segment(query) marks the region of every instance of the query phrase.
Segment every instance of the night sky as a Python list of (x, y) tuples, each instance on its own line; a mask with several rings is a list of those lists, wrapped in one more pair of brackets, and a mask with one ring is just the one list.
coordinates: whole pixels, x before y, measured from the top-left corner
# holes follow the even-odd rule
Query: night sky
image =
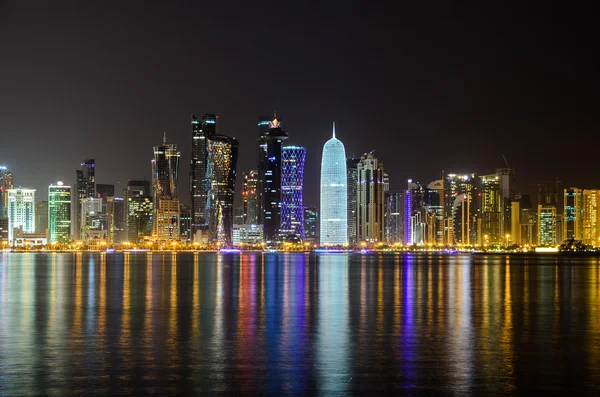
[(600, 130), (598, 64), (594, 60), (598, 48), (592, 10), (528, 6), (522, 2), (515, 8), (488, 2), (476, 9), (422, 2), (384, 7), (376, 3), (332, 2), (325, 4), (298, 2), (153, 2), (115, 1), (41, 2), (0, 0), (0, 164), (12, 168), (17, 185), (38, 188), (38, 199), (46, 199), (48, 183), (60, 180), (73, 184), (76, 170), (84, 158), (96, 158), (98, 183), (126, 183), (127, 179), (149, 179), (153, 145), (160, 143), (164, 131), (181, 152), (180, 198), (187, 203), (190, 150), (190, 114), (218, 113), (221, 121), (220, 132), (240, 139), (239, 173), (256, 167), (256, 116), (277, 113), (293, 144), (308, 147), (305, 181), (305, 205), (317, 205), (321, 149), (331, 135), (331, 121), (337, 122), (337, 137), (344, 142), (348, 156), (374, 150), (389, 172), (392, 189), (405, 189), (407, 177), (425, 184), (440, 177), (442, 171), (492, 173), (495, 167), (504, 167), (503, 153), (517, 174), (517, 191), (530, 189), (528, 185), (558, 177), (565, 185), (600, 189), (597, 145), (592, 143)]

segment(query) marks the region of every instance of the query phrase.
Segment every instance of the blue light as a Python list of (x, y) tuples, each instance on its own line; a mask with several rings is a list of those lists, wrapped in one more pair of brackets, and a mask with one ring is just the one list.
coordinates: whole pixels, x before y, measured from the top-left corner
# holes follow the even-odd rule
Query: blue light
[(267, 125), (271, 124), (270, 123), (269, 121), (262, 121), (258, 123), (258, 126)]
[(204, 120), (205, 123), (210, 124), (215, 124), (216, 122), (217, 121), (213, 120), (207, 119), (209, 120)]
[(347, 253), (353, 251), (349, 249), (324, 249), (318, 248), (320, 249), (315, 249), (314, 252), (321, 253)]

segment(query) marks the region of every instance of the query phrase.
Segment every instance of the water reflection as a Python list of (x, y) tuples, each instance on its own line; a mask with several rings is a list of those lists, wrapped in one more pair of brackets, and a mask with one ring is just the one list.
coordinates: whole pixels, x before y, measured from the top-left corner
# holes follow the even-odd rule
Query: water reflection
[(166, 394), (170, 393), (293, 394), (395, 393), (428, 394), (441, 390), (450, 394), (482, 394), (544, 390), (553, 392), (600, 393), (600, 261), (596, 258), (545, 258), (396, 255), (313, 255), (121, 254), (26, 254), (0, 254), (0, 395), (29, 394)]

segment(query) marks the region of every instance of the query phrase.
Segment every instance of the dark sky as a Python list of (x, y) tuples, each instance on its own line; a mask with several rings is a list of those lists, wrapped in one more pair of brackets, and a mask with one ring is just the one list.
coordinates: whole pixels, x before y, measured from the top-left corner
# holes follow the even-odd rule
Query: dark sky
[(565, 185), (600, 189), (597, 144), (592, 144), (599, 131), (597, 36), (592, 10), (529, 6), (521, 2), (516, 8), (490, 2), (475, 8), (419, 2), (386, 6), (371, 2), (240, 2), (65, 1), (43, 2), (0, 0), (0, 163), (12, 168), (17, 185), (38, 188), (38, 198), (46, 198), (48, 183), (58, 180), (74, 183), (76, 169), (84, 158), (96, 158), (98, 183), (124, 183), (128, 179), (150, 178), (152, 147), (166, 134), (181, 150), (180, 197), (187, 202), (190, 152), (189, 114), (218, 113), (221, 123), (220, 131), (240, 139), (239, 172), (256, 167), (256, 117), (276, 110), (291, 143), (308, 147), (304, 204), (317, 205), (322, 144), (330, 137), (332, 120), (337, 122), (337, 137), (343, 141), (348, 155), (375, 150), (389, 174), (393, 190), (404, 188), (409, 176), (424, 183), (439, 178), (441, 170), (486, 173), (504, 165), (502, 153), (516, 170), (519, 190), (526, 190), (530, 184), (559, 177)]

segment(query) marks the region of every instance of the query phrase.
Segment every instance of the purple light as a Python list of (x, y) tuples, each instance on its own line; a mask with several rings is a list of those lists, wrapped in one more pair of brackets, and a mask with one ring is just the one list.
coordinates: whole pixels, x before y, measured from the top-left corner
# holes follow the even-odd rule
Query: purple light
[(349, 249), (315, 249), (314, 252), (321, 253), (347, 253), (353, 251)]
[(218, 251), (221, 253), (240, 253), (241, 251), (240, 249), (230, 248), (222, 248)]

